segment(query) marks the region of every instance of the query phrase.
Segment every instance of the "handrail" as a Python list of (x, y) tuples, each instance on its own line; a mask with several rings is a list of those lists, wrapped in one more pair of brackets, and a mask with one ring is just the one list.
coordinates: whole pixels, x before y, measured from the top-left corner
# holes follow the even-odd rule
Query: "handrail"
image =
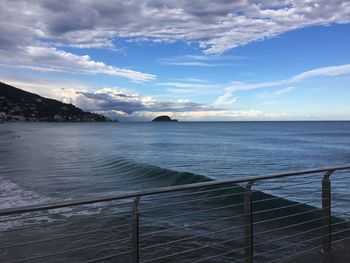
[(191, 189), (204, 187), (247, 182), (286, 177), (293, 176), (298, 176), (323, 172), (345, 170), (350, 169), (350, 163), (345, 165), (310, 169), (280, 173), (273, 173), (264, 175), (254, 176), (217, 181), (214, 180), (205, 182), (181, 185), (164, 187), (152, 189), (126, 192), (121, 194), (119, 194), (99, 197), (83, 198), (72, 201), (50, 203), (12, 208), (0, 210), (0, 216), (5, 216), (25, 213), (56, 209), (60, 208), (84, 205), (103, 202), (132, 198), (142, 196), (146, 196), (177, 191), (187, 190)]
[[(266, 251), (258, 247), (266, 241), (256, 243), (254, 236), (279, 230), (308, 224), (313, 221), (318, 223), (300, 231), (296, 228), (287, 235), (279, 236), (271, 241), (299, 238), (306, 233), (314, 233), (317, 229), (317, 236), (305, 239), (294, 244), (321, 241), (323, 259), (327, 261), (333, 254), (332, 244), (342, 239), (345, 233), (350, 233), (350, 220), (334, 220), (330, 209), (339, 205), (331, 205), (331, 177), (336, 171), (345, 170), (350, 170), (350, 164), (340, 166), (326, 167), (295, 171), (276, 173), (217, 181), (209, 179), (204, 182), (126, 192), (113, 195), (78, 199), (62, 202), (48, 203), (0, 210), (0, 216), (18, 215), (14, 217), (5, 217), (1, 222), (8, 222), (14, 220), (23, 220), (40, 217), (42, 213), (29, 214), (21, 217), (25, 213), (45, 211), (61, 208), (80, 206), (77, 211), (92, 209), (88, 204), (101, 203), (101, 207), (132, 205), (129, 216), (118, 219), (110, 228), (88, 229), (84, 232), (80, 231), (41, 239), (33, 237), (18, 243), (5, 244), (0, 250), (10, 249), (69, 238), (95, 233), (99, 233), (108, 229), (119, 229), (115, 232), (126, 236), (117, 241), (128, 240), (126, 248), (119, 246), (116, 254), (90, 260), (85, 262), (92, 262), (129, 254), (133, 263), (139, 263), (142, 255), (143, 262), (151, 262), (190, 253), (196, 253), (200, 250), (223, 245), (229, 252), (212, 256), (207, 259), (242, 251), (244, 258), (239, 260), (248, 263), (252, 263), (256, 257), (290, 247), (289, 245)], [(279, 182), (289, 183), (282, 187), (299, 185), (306, 177), (311, 182), (319, 181), (322, 175), (321, 192), (322, 196), (320, 208), (290, 210), (290, 208), (304, 205), (297, 202), (276, 204), (272, 201), (268, 207), (263, 206), (255, 211), (257, 202), (263, 202), (279, 199), (270, 195), (255, 195), (252, 189), (256, 182), (273, 179), (292, 177), (287, 180), (272, 180), (265, 186), (265, 190), (281, 188)], [(197, 247), (183, 250), (170, 254), (164, 254), (160, 249), (160, 254), (151, 258), (142, 251), (152, 248), (160, 248), (166, 245), (177, 246), (184, 242), (192, 242), (191, 240), (201, 238), (209, 238), (209, 235), (222, 233), (232, 229), (238, 235), (233, 239), (226, 236), (224, 238), (214, 237), (215, 242), (204, 243)], [(24, 259), (11, 258), (13, 263), (52, 257), (112, 244), (118, 240), (102, 237), (102, 243), (91, 244), (89, 243), (73, 247), (42, 253), (36, 253)], [(199, 203), (213, 199), (234, 196), (239, 198), (228, 199), (229, 203), (225, 203), (204, 209), (195, 206), (189, 212), (169, 213), (175, 204), (187, 209), (188, 204)], [(204, 233), (201, 232), (175, 239), (151, 241), (156, 237), (187, 229), (196, 229), (205, 228), (213, 223), (218, 224), (219, 230), (215, 226)], [(194, 222), (189, 216), (190, 221), (185, 224), (169, 224), (170, 227), (153, 228), (153, 224), (147, 224), (158, 220), (188, 216), (194, 214)], [(2, 231), (4, 233), (68, 222), (80, 222), (94, 217), (89, 217), (70, 220), (55, 221), (43, 224), (39, 221), (35, 221), (28, 226)], [(160, 201), (168, 198), (173, 201), (159, 204), (155, 203), (140, 210), (141, 199), (146, 196), (152, 196), (143, 200), (148, 202), (154, 200)], [(231, 189), (235, 189), (212, 196), (202, 195), (213, 190), (217, 191)], [(240, 239), (244, 246), (236, 245), (234, 250), (230, 250), (231, 246), (226, 244)], [(173, 197), (187, 197), (190, 195), (200, 195), (199, 198), (190, 198), (174, 202)], [(270, 229), (262, 226), (276, 221), (278, 227)], [(152, 215), (154, 209), (162, 208), (164, 213)], [(346, 179), (347, 173), (339, 173), (338, 180)], [(115, 213), (102, 213), (99, 218), (107, 217)], [(283, 220), (289, 221), (287, 226), (277, 223)], [(140, 221), (151, 210), (150, 218)], [(210, 211), (215, 217), (201, 215)], [(223, 209), (224, 213), (220, 215), (213, 211)], [(271, 188), (270, 183), (278, 183), (277, 187)], [(227, 214), (234, 207), (240, 210)], [(308, 190), (307, 194), (312, 194), (317, 192)], [(58, 210), (53, 212), (58, 214), (63, 212)], [(132, 220), (124, 225), (125, 220)], [(287, 196), (292, 197), (299, 192)], [(229, 223), (221, 225), (224, 221)], [(202, 262), (201, 259), (194, 262)], [(234, 255), (232, 259), (238, 258)]]

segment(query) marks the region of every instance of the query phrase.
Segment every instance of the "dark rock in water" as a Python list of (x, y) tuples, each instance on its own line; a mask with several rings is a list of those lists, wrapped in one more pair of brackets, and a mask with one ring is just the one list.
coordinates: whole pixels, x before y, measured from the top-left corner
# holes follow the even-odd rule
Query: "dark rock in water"
[(159, 116), (154, 119), (153, 118), (153, 122), (177, 122), (177, 120), (176, 119), (172, 119), (168, 116), (164, 115), (160, 116)]

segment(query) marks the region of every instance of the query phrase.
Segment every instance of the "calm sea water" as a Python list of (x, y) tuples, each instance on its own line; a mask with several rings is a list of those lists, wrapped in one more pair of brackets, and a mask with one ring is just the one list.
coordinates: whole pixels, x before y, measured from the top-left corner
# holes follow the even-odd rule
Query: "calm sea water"
[[(276, 172), (350, 163), (350, 122), (234, 122), (212, 123), (84, 123), (62, 124), (34, 123), (0, 124), (0, 179), (44, 198), (58, 198), (63, 199), (108, 194), (121, 191), (163, 186), (173, 183), (177, 174), (165, 173), (161, 181), (152, 180), (150, 175), (143, 179), (143, 175), (158, 167), (181, 172), (189, 172), (212, 178), (217, 180)], [(10, 205), (22, 205), (20, 201)], [(5, 188), (7, 184), (0, 184)], [(2, 194), (6, 189), (1, 189)]]
[[(6, 208), (62, 200), (68, 200), (80, 197), (99, 196), (126, 191), (146, 189), (177, 184), (191, 183), (210, 179), (217, 180), (250, 176), (277, 172), (345, 164), (350, 163), (350, 122), (227, 122), (195, 123), (179, 122), (174, 123), (36, 123), (0, 124), (0, 188), (1, 208)], [(293, 181), (297, 186), (271, 190), (262, 183), (253, 187), (257, 190), (290, 200), (302, 202), (320, 208), (320, 194), (313, 194), (313, 190), (320, 188), (320, 181), (309, 177)], [(349, 199), (343, 197), (350, 194), (346, 186), (350, 181), (345, 173), (341, 173), (337, 176), (333, 175), (336, 190), (333, 196), (335, 207), (333, 211), (342, 217), (350, 217)], [(287, 186), (288, 180), (281, 180), (280, 185)]]

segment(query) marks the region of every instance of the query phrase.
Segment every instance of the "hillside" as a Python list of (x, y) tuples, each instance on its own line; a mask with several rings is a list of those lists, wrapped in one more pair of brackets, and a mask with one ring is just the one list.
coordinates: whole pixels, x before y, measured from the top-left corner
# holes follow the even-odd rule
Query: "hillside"
[(29, 121), (38, 122), (42, 121), (53, 122), (102, 122), (109, 121), (106, 117), (95, 113), (85, 112), (79, 108), (73, 105), (60, 102), (59, 101), (42, 97), (36, 94), (31, 93), (0, 82), (0, 121)]

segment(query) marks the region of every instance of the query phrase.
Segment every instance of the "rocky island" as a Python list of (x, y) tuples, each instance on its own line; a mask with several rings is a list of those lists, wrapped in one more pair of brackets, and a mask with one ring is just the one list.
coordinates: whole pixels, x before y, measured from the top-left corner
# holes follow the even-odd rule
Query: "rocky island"
[(164, 115), (160, 116), (159, 116), (152, 120), (154, 122), (177, 122), (177, 120), (176, 119), (172, 119), (168, 116)]
[(0, 122), (19, 122), (23, 121), (38, 122), (101, 122), (111, 121), (109, 119), (102, 115), (94, 113), (86, 112), (71, 104), (67, 104), (56, 100), (42, 97), (36, 94), (31, 93), (0, 82)]

